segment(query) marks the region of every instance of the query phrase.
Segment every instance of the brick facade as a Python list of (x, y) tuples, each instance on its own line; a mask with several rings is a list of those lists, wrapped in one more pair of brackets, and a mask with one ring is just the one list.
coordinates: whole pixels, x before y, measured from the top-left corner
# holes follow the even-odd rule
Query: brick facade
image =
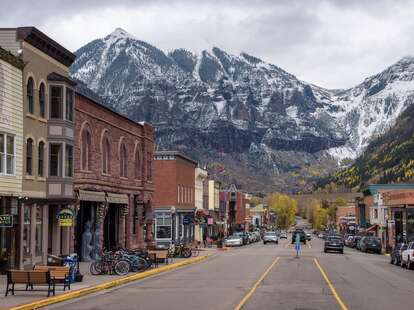
[[(153, 138), (154, 132), (151, 125), (144, 123), (137, 123), (112, 111), (84, 95), (78, 92), (75, 99), (75, 149), (74, 153), (75, 185), (75, 192), (86, 191), (95, 193), (120, 194), (127, 198), (127, 203), (115, 204), (117, 221), (116, 240), (121, 247), (134, 248), (145, 246), (145, 241), (152, 242), (152, 197), (154, 189), (152, 177), (152, 163), (154, 144)], [(107, 216), (109, 206), (108, 202), (97, 202), (96, 220), (101, 224), (102, 239), (104, 236), (104, 222)], [(104, 153), (106, 140), (108, 140), (109, 151), (105, 157)], [(106, 156), (108, 161), (107, 171), (104, 170)], [(84, 227), (78, 227), (81, 231)], [(79, 204), (77, 209), (82, 208)], [(123, 160), (125, 164), (121, 167)]]

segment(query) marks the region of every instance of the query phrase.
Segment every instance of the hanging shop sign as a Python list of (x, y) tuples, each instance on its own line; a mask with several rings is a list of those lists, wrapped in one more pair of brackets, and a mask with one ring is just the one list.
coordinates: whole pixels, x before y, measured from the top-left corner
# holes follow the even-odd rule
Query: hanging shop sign
[(213, 225), (214, 223), (214, 219), (210, 217), (208, 219), (208, 225)]
[(187, 216), (186, 215), (183, 219), (183, 225), (190, 225), (192, 222), (192, 218)]
[(0, 227), (13, 227), (13, 215), (7, 214), (3, 215), (0, 215)]
[(61, 209), (58, 216), (59, 226), (64, 227), (71, 227), (73, 224), (73, 214), (71, 210), (69, 209)]

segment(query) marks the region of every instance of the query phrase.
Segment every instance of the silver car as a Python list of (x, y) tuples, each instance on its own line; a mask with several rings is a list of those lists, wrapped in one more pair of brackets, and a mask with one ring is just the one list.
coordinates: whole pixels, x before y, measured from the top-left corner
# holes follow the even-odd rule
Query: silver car
[(276, 233), (277, 232), (270, 231), (272, 232), (265, 232), (263, 238), (263, 243), (265, 244), (269, 242), (273, 242), (277, 244), (278, 244), (278, 237)]
[(237, 235), (232, 235), (228, 237), (224, 240), (224, 245), (228, 247), (235, 246), (241, 246), (243, 245), (243, 241), (241, 236)]

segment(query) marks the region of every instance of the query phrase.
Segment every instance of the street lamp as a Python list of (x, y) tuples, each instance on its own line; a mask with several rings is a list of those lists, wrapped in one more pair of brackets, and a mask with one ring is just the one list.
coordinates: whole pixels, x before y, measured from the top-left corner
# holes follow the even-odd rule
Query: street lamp
[(172, 243), (175, 244), (175, 216), (176, 210), (175, 206), (172, 206), (170, 209), (171, 217), (171, 221), (172, 219), (171, 223), (172, 227), (171, 231), (172, 235)]

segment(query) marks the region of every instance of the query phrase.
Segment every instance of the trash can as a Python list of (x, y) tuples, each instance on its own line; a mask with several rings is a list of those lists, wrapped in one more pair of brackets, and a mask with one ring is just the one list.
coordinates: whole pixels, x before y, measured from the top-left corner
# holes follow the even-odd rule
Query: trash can
[(47, 265), (50, 266), (63, 266), (63, 258), (55, 255), (49, 254), (48, 253), (47, 260)]

